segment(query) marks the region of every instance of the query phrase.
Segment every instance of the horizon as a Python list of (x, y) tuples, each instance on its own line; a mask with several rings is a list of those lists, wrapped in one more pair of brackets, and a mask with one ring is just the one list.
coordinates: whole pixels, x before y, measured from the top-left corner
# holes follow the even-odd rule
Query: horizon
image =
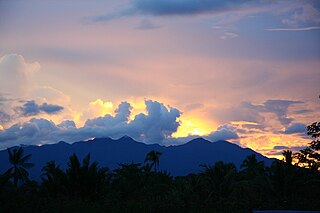
[(262, 1), (184, 1), (147, 1), (143, 0), (97, 1), (64, 2), (31, 0), (27, 1), (0, 1), (0, 8), (0, 137), (0, 150), (21, 144), (38, 146), (65, 141), (69, 143), (103, 137), (120, 138), (126, 135), (139, 142), (168, 146), (182, 144), (200, 136), (212, 142), (223, 140), (251, 149), (268, 157), (282, 159), (282, 150), (297, 152), (307, 146), (311, 139), (306, 133), (306, 126), (319, 120), (320, 104), (320, 2), (306, 0)]

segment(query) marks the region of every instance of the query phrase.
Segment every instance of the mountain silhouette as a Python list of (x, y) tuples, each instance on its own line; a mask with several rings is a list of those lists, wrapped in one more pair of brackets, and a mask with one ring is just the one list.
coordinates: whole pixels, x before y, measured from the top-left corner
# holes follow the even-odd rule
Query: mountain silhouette
[[(223, 141), (211, 142), (202, 138), (194, 139), (183, 145), (166, 147), (155, 144), (149, 145), (134, 140), (127, 136), (116, 140), (109, 138), (98, 138), (87, 141), (81, 141), (70, 144), (62, 141), (56, 144), (51, 144), (40, 146), (24, 146), (24, 154), (32, 154), (30, 161), (36, 165), (29, 170), (31, 179), (40, 180), (41, 168), (48, 162), (54, 160), (62, 169), (66, 168), (69, 156), (75, 153), (81, 160), (86, 154), (90, 153), (93, 161), (97, 161), (99, 165), (113, 169), (117, 168), (119, 163), (143, 163), (147, 153), (153, 150), (163, 153), (160, 158), (159, 170), (165, 170), (174, 176), (186, 175), (190, 173), (195, 173), (201, 171), (200, 164), (207, 164), (211, 165), (218, 161), (222, 161), (226, 163), (234, 163), (239, 168), (244, 159), (249, 155), (256, 154), (258, 161), (264, 161), (266, 165), (270, 165), (274, 161), (248, 148), (243, 148), (227, 141)], [(6, 169), (10, 167), (7, 150), (2, 150), (0, 153), (0, 163), (1, 161), (0, 171), (3, 173)]]

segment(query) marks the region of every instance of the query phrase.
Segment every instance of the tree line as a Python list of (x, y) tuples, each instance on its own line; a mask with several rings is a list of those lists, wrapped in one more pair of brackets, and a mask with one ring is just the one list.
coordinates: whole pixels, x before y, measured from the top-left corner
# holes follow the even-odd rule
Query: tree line
[(243, 161), (239, 170), (231, 163), (217, 162), (212, 165), (201, 165), (201, 172), (184, 176), (173, 177), (167, 172), (158, 170), (161, 160), (161, 153), (154, 150), (146, 154), (144, 163), (119, 164), (118, 168), (111, 171), (107, 168), (99, 166), (97, 162), (90, 162), (90, 153), (80, 160), (76, 154), (70, 155), (66, 170), (61, 169), (54, 161), (47, 162), (42, 169), (41, 182), (37, 182), (28, 178), (28, 169), (34, 166), (31, 162), (31, 155), (24, 155), (23, 148), (8, 149), (8, 156), (12, 167), (0, 176), (0, 212), (220, 212), (251, 212), (255, 210), (275, 209), (306, 210), (320, 210), (320, 174), (319, 170), (320, 164), (319, 150), (320, 146), (320, 121), (307, 126), (308, 134), (314, 138), (308, 147), (295, 154), (289, 150), (283, 151), (284, 161), (275, 160), (270, 167), (265, 166), (263, 161), (257, 161), (256, 155), (250, 155)]

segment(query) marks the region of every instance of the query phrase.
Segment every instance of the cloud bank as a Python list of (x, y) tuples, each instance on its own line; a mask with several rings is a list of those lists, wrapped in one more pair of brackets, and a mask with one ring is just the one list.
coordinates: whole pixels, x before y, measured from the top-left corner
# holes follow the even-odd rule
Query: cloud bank
[[(55, 143), (61, 140), (69, 142), (73, 142), (77, 140), (85, 140), (94, 137), (112, 137), (116, 138), (125, 135), (130, 136), (137, 140), (147, 143), (160, 143), (177, 131), (180, 124), (178, 119), (182, 113), (177, 109), (152, 100), (145, 100), (147, 114), (139, 113), (133, 120), (129, 120), (131, 113), (132, 106), (127, 102), (120, 103), (113, 116), (109, 114), (102, 117), (87, 120), (84, 126), (80, 128), (76, 128), (75, 123), (69, 120), (64, 121), (56, 126), (52, 121), (41, 118), (31, 118), (28, 122), (16, 124), (7, 129), (0, 131), (0, 147), (3, 148), (9, 146), (17, 145), (21, 143), (26, 144), (36, 144)], [(26, 115), (34, 115), (44, 110), (48, 113), (56, 112), (60, 108), (56, 106), (46, 104), (38, 105), (32, 102), (28, 102), (23, 108)]]

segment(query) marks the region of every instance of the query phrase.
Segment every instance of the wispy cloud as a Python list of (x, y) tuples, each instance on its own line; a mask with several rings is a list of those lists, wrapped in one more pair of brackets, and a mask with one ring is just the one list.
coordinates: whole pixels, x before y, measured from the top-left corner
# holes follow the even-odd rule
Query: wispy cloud
[(313, 26), (311, 27), (294, 28), (274, 28), (264, 29), (267, 31), (305, 31), (316, 30), (320, 30), (320, 26)]
[[(160, 0), (156, 1), (142, 0), (133, 0), (126, 8), (111, 14), (102, 15), (96, 16), (90, 19), (89, 23), (94, 22), (109, 21), (113, 19), (137, 15), (165, 16), (188, 16), (206, 14), (219, 14), (224, 12), (233, 11), (237, 11), (249, 7), (253, 7), (262, 4), (262, 1), (245, 0), (241, 1), (231, 0), (221, 1), (203, 0), (205, 1), (185, 0), (184, 1), (178, 0)], [(265, 3), (269, 5), (269, 2)]]
[(222, 33), (224, 34), (220, 36), (220, 39), (224, 40), (229, 39), (235, 38), (238, 37), (238, 34), (231, 32), (224, 32), (226, 33)]

